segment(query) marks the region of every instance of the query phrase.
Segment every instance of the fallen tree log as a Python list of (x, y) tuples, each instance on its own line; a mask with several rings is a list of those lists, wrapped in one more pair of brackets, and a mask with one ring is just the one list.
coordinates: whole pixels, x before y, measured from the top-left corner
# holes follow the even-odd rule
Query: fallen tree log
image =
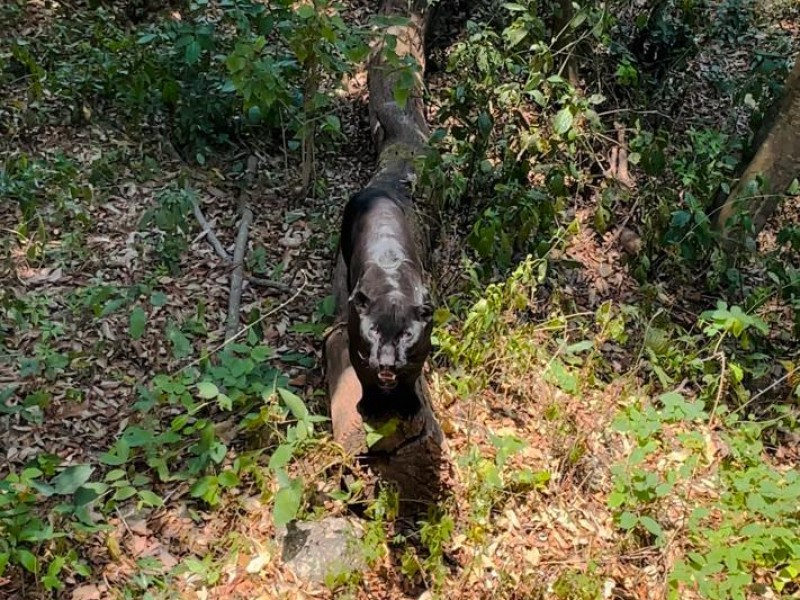
[[(365, 418), (359, 410), (361, 386), (349, 358), (347, 324), (348, 315), (346, 267), (340, 253), (333, 275), (333, 288), (336, 299), (336, 323), (325, 338), (324, 357), (334, 439), (349, 453), (358, 456), (383, 481), (391, 483), (398, 489), (402, 513), (415, 512), (440, 498), (449, 464), (445, 459), (443, 434), (435, 417), (427, 384), (422, 376), (415, 387), (420, 409), (410, 416), (388, 413), (379, 417)], [(428, 0), (384, 0), (381, 9), (382, 16), (407, 18), (405, 24), (389, 26), (373, 48), (368, 66), (369, 108), (371, 133), (378, 155), (377, 169), (368, 185), (393, 189), (399, 195), (410, 199), (414, 193), (416, 161), (428, 148), (429, 129), (426, 121), (422, 96), (423, 88), (425, 30), (429, 17)], [(430, 210), (425, 198), (416, 198), (412, 226), (426, 266), (430, 264)], [(367, 444), (366, 427), (379, 434), (371, 445)]]

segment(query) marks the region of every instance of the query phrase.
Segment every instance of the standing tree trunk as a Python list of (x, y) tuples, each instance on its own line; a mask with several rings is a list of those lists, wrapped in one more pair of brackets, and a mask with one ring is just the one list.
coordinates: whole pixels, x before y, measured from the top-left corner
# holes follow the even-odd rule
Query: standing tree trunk
[[(444, 438), (433, 411), (428, 387), (423, 377), (417, 382), (416, 391), (421, 407), (416, 414), (406, 418), (395, 415), (383, 421), (371, 420), (365, 422), (358, 409), (362, 389), (349, 358), (347, 324), (348, 317), (346, 268), (340, 253), (333, 277), (337, 322), (326, 337), (324, 347), (326, 374), (334, 439), (349, 453), (360, 456), (382, 481), (393, 483), (398, 488), (402, 512), (413, 512), (439, 499), (444, 486), (443, 481), (448, 464), (444, 456)], [(369, 184), (392, 188), (399, 196), (411, 198), (415, 178), (416, 158), (426, 151), (429, 134), (423, 105), (424, 39), (428, 17), (428, 0), (384, 0), (380, 10), (384, 16), (408, 18), (407, 24), (389, 27), (373, 49), (368, 66), (369, 108), (371, 133), (378, 153), (377, 169)], [(422, 248), (423, 262), (428, 266), (430, 253), (429, 208), (423, 198), (418, 198), (411, 219), (415, 235)], [(380, 434), (368, 445), (365, 425)], [(408, 64), (413, 65), (413, 76), (409, 76)]]
[(575, 37), (570, 25), (574, 17), (574, 9), (572, 4), (572, 0), (560, 0), (555, 4), (554, 26), (555, 34), (557, 35), (555, 47), (556, 52), (566, 52), (562, 69), (573, 88), (577, 89), (579, 84), (579, 75), (575, 53)]
[(726, 198), (722, 198), (716, 208), (715, 224), (721, 235), (723, 248), (733, 249), (743, 242), (741, 225), (734, 217), (741, 215), (750, 218), (756, 234), (762, 229), (776, 208), (795, 178), (800, 177), (800, 59), (797, 59), (787, 79), (781, 99), (777, 103), (771, 117), (766, 118), (755, 137), (752, 157), (743, 172), (739, 181)]

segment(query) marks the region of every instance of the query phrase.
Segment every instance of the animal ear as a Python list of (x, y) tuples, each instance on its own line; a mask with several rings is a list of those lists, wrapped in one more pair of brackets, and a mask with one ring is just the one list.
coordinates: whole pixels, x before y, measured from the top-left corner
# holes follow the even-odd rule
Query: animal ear
[(422, 305), (417, 306), (417, 311), (418, 317), (422, 320), (426, 322), (431, 320), (433, 315), (434, 309), (432, 304), (430, 301), (426, 301)]
[(364, 314), (368, 307), (371, 302), (370, 298), (361, 290), (354, 291), (349, 300), (359, 314)]

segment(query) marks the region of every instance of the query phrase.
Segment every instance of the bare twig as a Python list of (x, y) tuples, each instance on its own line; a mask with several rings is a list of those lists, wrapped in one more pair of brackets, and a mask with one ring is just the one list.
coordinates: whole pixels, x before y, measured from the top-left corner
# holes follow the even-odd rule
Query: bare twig
[(622, 124), (615, 122), (614, 124), (617, 135), (618, 145), (614, 145), (611, 150), (611, 163), (607, 175), (615, 179), (627, 188), (633, 188), (635, 184), (629, 173), (628, 158), (628, 154), (625, 137), (625, 130)]
[(754, 394), (751, 398), (741, 405), (730, 411), (734, 413), (740, 412), (754, 402), (759, 398), (792, 377), (796, 373), (800, 371), (800, 366), (788, 371), (782, 376), (758, 392)]
[(198, 238), (205, 236), (214, 249), (218, 256), (223, 260), (227, 262), (231, 262), (231, 257), (223, 247), (210, 224), (205, 217), (197, 201), (193, 200), (192, 202), (194, 215), (203, 229), (203, 233)]
[(264, 278), (253, 276), (248, 275), (246, 278), (250, 283), (259, 286), (277, 290), (283, 292), (288, 292), (292, 289), (287, 285), (279, 282)]
[(708, 424), (710, 429), (714, 429), (715, 425), (716, 413), (725, 390), (726, 384), (726, 356), (724, 352), (719, 352), (719, 355), (721, 363), (719, 384), (714, 404), (711, 411)]
[(225, 340), (231, 339), (236, 333), (239, 326), (242, 288), (244, 277), (244, 257), (246, 253), (249, 227), (253, 219), (253, 213), (246, 205), (242, 210), (242, 215), (233, 255), (233, 268), (231, 282)]

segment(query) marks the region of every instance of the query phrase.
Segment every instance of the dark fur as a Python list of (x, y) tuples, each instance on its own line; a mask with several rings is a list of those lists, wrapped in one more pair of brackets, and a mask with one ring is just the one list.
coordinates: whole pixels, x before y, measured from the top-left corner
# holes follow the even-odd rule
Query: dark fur
[(369, 187), (351, 197), (345, 208), (340, 239), (341, 254), (347, 274), (349, 346), (351, 361), (363, 388), (362, 411), (369, 413), (397, 412), (412, 413), (419, 407), (415, 387), (431, 349), (432, 307), (424, 280), (422, 264), (407, 216), (412, 204), (389, 189)]

